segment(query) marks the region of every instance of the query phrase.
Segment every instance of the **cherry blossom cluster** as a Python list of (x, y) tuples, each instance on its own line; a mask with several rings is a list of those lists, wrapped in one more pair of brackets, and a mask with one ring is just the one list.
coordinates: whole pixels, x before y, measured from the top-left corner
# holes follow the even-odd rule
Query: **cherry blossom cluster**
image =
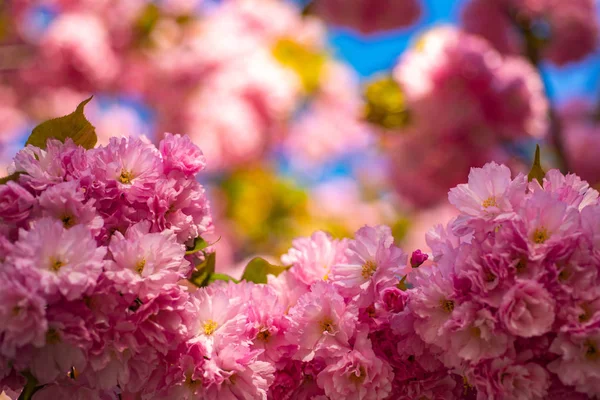
[(44, 149), (28, 145), (14, 157), (12, 179), (0, 187), (0, 389), (20, 391), (25, 384), (41, 387), (34, 398), (112, 398), (116, 390), (137, 392), (160, 367), (170, 363), (169, 354), (193, 334), (198, 312), (196, 302), (178, 281), (189, 276), (193, 267), (204, 255), (186, 254), (187, 246), (212, 228), (210, 210), (203, 188), (193, 177), (206, 166), (202, 152), (186, 137), (167, 134), (157, 147), (140, 139), (111, 139), (108, 145), (86, 150), (68, 138), (63, 142), (50, 138)]
[[(15, 47), (25, 53), (15, 61), (15, 67), (1, 74), (0, 96), (8, 122), (0, 131), (0, 141), (9, 143), (15, 131), (26, 127), (27, 118), (42, 119), (63, 115), (89, 94), (105, 95), (108, 99), (134, 98), (152, 111), (152, 127), (146, 127), (140, 116), (118, 103), (107, 109), (90, 105), (90, 119), (97, 125), (101, 144), (120, 132), (154, 135), (157, 143), (163, 131), (186, 132), (211, 161), (208, 167), (214, 170), (226, 169), (259, 159), (278, 146), (295, 150), (288, 155), (303, 161), (313, 161), (365, 146), (369, 138), (360, 121), (361, 103), (358, 81), (349, 67), (333, 59), (326, 49), (326, 28), (315, 16), (303, 16), (300, 9), (290, 2), (274, 0), (235, 0), (209, 5), (200, 1), (162, 1), (134, 0), (116, 5), (105, 1), (75, 0), (37, 0), (9, 4), (7, 12), (13, 25)], [(44, 11), (50, 15), (45, 25), (39, 27), (34, 23)], [(319, 127), (321, 135), (314, 134), (315, 126)]]
[(576, 175), (563, 175), (555, 169), (530, 182), (521, 174), (512, 180), (508, 167), (493, 163), (471, 170), (468, 182), (450, 190), (449, 199), (461, 214), (445, 227), (440, 225), (430, 231), (427, 238), (433, 253), (433, 265), (419, 267), (409, 275), (408, 281), (413, 287), (409, 292), (405, 315), (397, 322), (411, 325), (428, 350), (449, 369), (463, 375), (465, 393), (477, 393), (476, 399), (583, 399), (599, 397), (600, 351), (599, 233), (600, 209), (598, 193)]
[[(540, 76), (526, 59), (516, 56), (503, 56), (484, 39), (453, 27), (438, 27), (424, 34), (415, 45), (401, 56), (390, 80), (380, 96), (374, 96), (371, 114), (377, 123), (402, 134), (390, 138), (387, 143), (390, 156), (392, 181), (402, 195), (418, 205), (429, 206), (445, 198), (448, 189), (460, 183), (471, 167), (490, 161), (506, 162), (511, 158), (505, 144), (510, 142), (515, 143), (531, 138), (540, 138), (546, 134), (548, 104)], [(390, 99), (394, 92), (398, 92), (396, 102), (381, 102), (381, 99)]]

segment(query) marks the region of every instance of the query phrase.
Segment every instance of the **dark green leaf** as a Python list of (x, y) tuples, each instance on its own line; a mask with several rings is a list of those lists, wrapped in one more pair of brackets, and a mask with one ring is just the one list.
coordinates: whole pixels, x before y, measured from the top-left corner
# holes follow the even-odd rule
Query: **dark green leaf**
[(5, 184), (10, 181), (15, 181), (18, 179), (22, 172), (16, 172), (6, 177), (0, 178), (0, 184)]
[(38, 391), (43, 386), (38, 386), (38, 380), (28, 371), (21, 374), (27, 379), (26, 384), (17, 400), (31, 400), (36, 391)]
[(79, 104), (76, 110), (72, 113), (68, 115), (46, 121), (34, 128), (26, 143), (44, 149), (49, 138), (57, 139), (63, 142), (68, 138), (72, 139), (74, 143), (88, 149), (93, 148), (97, 141), (97, 137), (94, 126), (86, 119), (83, 111), (85, 106), (92, 98), (92, 96)]
[(536, 145), (536, 148), (534, 160), (532, 167), (528, 175), (528, 181), (532, 182), (533, 178), (539, 181), (540, 185), (543, 185), (543, 179), (545, 176), (545, 171), (541, 168), (540, 153), (540, 149), (539, 145)]
[(282, 272), (290, 268), (290, 266), (278, 266), (271, 264), (263, 258), (257, 257), (249, 262), (246, 267), (242, 276), (242, 280), (257, 283), (267, 283), (267, 275), (271, 274), (277, 276)]
[(205, 249), (208, 245), (208, 243), (200, 236), (194, 239), (194, 241), (193, 246), (189, 247), (186, 248), (186, 255), (189, 255), (194, 254)]
[(203, 287), (208, 285), (208, 281), (211, 275), (214, 274), (216, 262), (216, 253), (214, 252), (206, 255), (205, 260), (196, 266), (196, 270), (192, 274), (189, 280), (191, 283), (198, 287)]

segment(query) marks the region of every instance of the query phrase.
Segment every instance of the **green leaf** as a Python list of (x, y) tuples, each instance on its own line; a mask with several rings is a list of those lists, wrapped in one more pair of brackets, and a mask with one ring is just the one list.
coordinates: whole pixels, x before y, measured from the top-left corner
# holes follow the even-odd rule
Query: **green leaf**
[(404, 291), (408, 290), (408, 287), (406, 282), (407, 278), (407, 275), (405, 275), (399, 282), (396, 287), (401, 290)]
[(537, 179), (540, 184), (543, 185), (543, 179), (545, 176), (545, 171), (541, 168), (540, 153), (540, 149), (539, 145), (536, 145), (536, 148), (534, 160), (532, 167), (528, 175), (528, 181), (532, 181), (533, 179)]
[(36, 391), (37, 391), (43, 387), (38, 385), (38, 380), (29, 372), (27, 371), (21, 374), (27, 379), (26, 384), (18, 398), (18, 400), (31, 400)]
[(290, 268), (290, 266), (278, 266), (271, 264), (263, 258), (257, 257), (251, 260), (247, 265), (245, 269), (241, 279), (244, 280), (256, 283), (267, 283), (267, 275), (271, 274), (276, 276)]
[(10, 181), (16, 181), (22, 173), (23, 172), (16, 172), (6, 177), (0, 178), (0, 184), (5, 184)]
[(231, 281), (237, 284), (239, 281), (232, 277), (228, 275), (219, 273), (214, 273), (209, 276), (209, 278), (206, 285), (209, 285), (217, 281)]
[(198, 287), (203, 287), (208, 285), (208, 281), (211, 275), (214, 274), (216, 262), (216, 252), (206, 254), (204, 261), (197, 265), (195, 270), (189, 279), (191, 283)]
[(193, 246), (189, 247), (186, 248), (186, 255), (189, 255), (194, 254), (205, 249), (208, 245), (208, 244), (203, 238), (199, 236), (194, 239), (194, 241)]
[(49, 138), (57, 139), (63, 142), (68, 138), (72, 139), (74, 143), (88, 149), (93, 148), (97, 141), (97, 137), (94, 126), (86, 119), (83, 111), (85, 106), (92, 98), (93, 96), (80, 103), (75, 111), (68, 115), (46, 121), (34, 128), (26, 143), (43, 149), (46, 148), (46, 143)]

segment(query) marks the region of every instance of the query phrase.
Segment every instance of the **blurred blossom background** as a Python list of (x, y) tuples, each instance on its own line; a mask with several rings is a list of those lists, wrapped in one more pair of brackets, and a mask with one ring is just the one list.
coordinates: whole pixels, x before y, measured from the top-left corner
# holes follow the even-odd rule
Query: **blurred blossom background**
[(72, 112), (83, 99), (94, 95), (85, 112), (96, 127), (102, 145), (112, 136), (144, 135), (156, 143), (165, 132), (188, 134), (205, 152), (210, 170), (201, 179), (210, 192), (216, 227), (208, 242), (216, 242), (218, 270), (236, 275), (242, 262), (253, 255), (277, 256), (286, 251), (293, 238), (322, 228), (341, 238), (365, 224), (389, 224), (408, 252), (423, 245), (424, 231), (455, 216), (446, 199), (449, 188), (466, 181), (469, 169), (492, 160), (510, 165), (514, 173), (527, 172), (536, 143), (542, 145), (544, 167), (574, 172), (596, 185), (600, 182), (600, 100), (599, 7), (595, 0), (227, 0), (0, 0), (0, 173), (7, 174), (12, 157), (38, 122)]

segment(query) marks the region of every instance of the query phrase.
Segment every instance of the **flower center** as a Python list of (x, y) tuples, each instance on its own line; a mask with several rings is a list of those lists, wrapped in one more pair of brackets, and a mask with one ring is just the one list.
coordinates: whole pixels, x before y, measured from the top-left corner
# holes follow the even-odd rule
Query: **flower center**
[(525, 271), (527, 266), (527, 261), (524, 259), (519, 259), (519, 260), (515, 266), (516, 271), (517, 273), (521, 273)]
[(137, 273), (141, 275), (143, 272), (146, 264), (146, 260), (145, 259), (141, 259), (135, 266), (134, 269)]
[(591, 319), (593, 315), (593, 313), (588, 304), (582, 304), (581, 307), (583, 311), (583, 313), (579, 315), (578, 320), (579, 318), (579, 322), (585, 323)]
[(64, 262), (58, 259), (52, 259), (50, 262), (50, 270), (54, 272), (58, 272), (64, 265), (67, 265)]
[(377, 268), (377, 265), (372, 261), (367, 261), (362, 267), (362, 275), (364, 279), (368, 279), (373, 275)]
[(409, 116), (404, 95), (400, 86), (390, 75), (373, 81), (367, 85), (364, 94), (365, 100), (365, 117), (368, 122), (386, 129), (397, 129), (407, 126), (409, 121)]
[(484, 208), (493, 207), (497, 207), (496, 198), (493, 196), (490, 197), (483, 201), (482, 205)]
[(550, 235), (549, 234), (548, 230), (544, 227), (539, 227), (541, 228), (536, 229), (533, 234), (533, 239), (534, 243), (538, 244), (542, 244), (546, 242)]
[(270, 331), (268, 329), (264, 328), (257, 334), (257, 340), (259, 340), (266, 343), (267, 342), (268, 342), (271, 335)]
[(332, 319), (328, 317), (327, 317), (320, 322), (320, 327), (323, 333), (324, 332), (333, 333), (335, 326)]
[(58, 333), (55, 329), (51, 328), (47, 330), (46, 337), (46, 344), (56, 344), (60, 342), (60, 337)]
[(190, 373), (191, 374), (186, 374), (186, 376), (185, 385), (189, 388), (194, 391), (200, 386), (201, 386), (201, 382), (200, 380), (196, 380), (192, 378), (192, 374)]
[(350, 374), (349, 379), (352, 382), (356, 384), (362, 384), (366, 378), (366, 372), (364, 368), (365, 367), (360, 366), (358, 370)]
[(454, 305), (455, 307), (454, 301), (445, 299), (440, 300), (440, 304), (442, 308), (445, 312), (450, 313), (454, 310)]
[(69, 228), (75, 225), (76, 224), (76, 220), (74, 216), (73, 215), (65, 214), (61, 219), (65, 228)]
[(213, 320), (207, 320), (204, 324), (203, 326), (204, 334), (208, 336), (212, 335), (216, 330), (218, 327), (218, 323)]
[(126, 184), (131, 184), (131, 183), (134, 178), (133, 172), (123, 169), (118, 179), (121, 183)]
[(599, 359), (600, 357), (600, 353), (596, 344), (590, 340), (589, 340), (585, 343), (586, 347), (586, 353), (585, 355), (588, 360), (595, 361)]

